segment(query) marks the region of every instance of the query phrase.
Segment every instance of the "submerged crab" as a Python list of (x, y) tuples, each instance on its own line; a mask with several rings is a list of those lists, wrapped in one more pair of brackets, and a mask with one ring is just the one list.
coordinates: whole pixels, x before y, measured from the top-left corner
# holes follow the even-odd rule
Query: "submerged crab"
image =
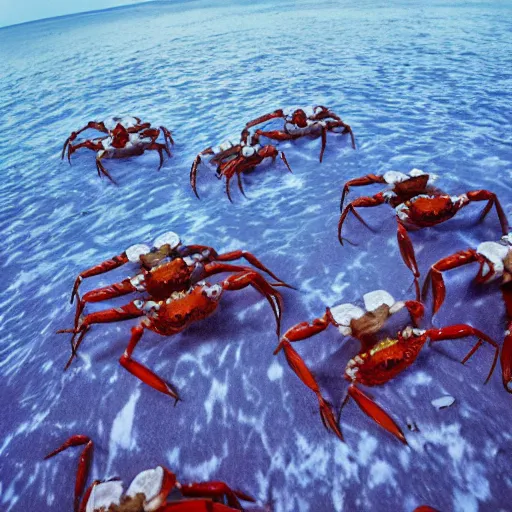
[[(344, 304), (327, 309), (325, 315), (314, 320), (310, 323), (304, 322), (293, 327), (285, 333), (274, 353), (284, 350), (288, 364), (306, 386), (314, 392), (319, 402), (321, 418), (325, 426), (343, 440), (341, 431), (330, 405), (321, 393), (318, 383), (300, 355), (296, 352), (291, 343), (303, 340), (322, 332), (330, 325), (336, 326), (343, 336), (352, 336), (361, 342), (362, 349), (346, 366), (344, 377), (351, 383), (341, 409), (351, 397), (365, 414), (404, 443), (408, 444), (401, 429), (389, 415), (358, 387), (359, 383), (366, 386), (376, 386), (385, 384), (413, 364), (424, 344), (430, 339), (430, 342), (474, 336), (479, 337), (478, 346), (484, 341), (496, 348), (494, 360), (486, 381), (491, 377), (498, 355), (498, 345), (484, 333), (468, 325), (461, 324), (437, 329), (422, 330), (415, 327), (423, 314), (423, 305), (416, 301), (396, 302), (390, 294), (383, 290), (378, 290), (367, 294), (363, 297), (366, 311), (352, 304)], [(407, 326), (396, 334), (396, 339), (384, 338), (376, 335), (385, 324), (388, 318), (404, 307), (408, 309), (414, 326)]]
[(72, 333), (71, 345), (72, 353), (65, 368), (70, 366), (85, 335), (93, 324), (116, 322), (140, 317), (144, 317), (140, 324), (131, 329), (132, 334), (127, 347), (119, 362), (127, 370), (142, 381), (157, 390), (179, 400), (178, 394), (160, 377), (131, 357), (146, 328), (163, 336), (171, 336), (181, 332), (194, 323), (206, 319), (216, 311), (221, 297), (225, 291), (236, 291), (251, 286), (265, 297), (270, 304), (276, 320), (276, 331), (279, 338), (282, 307), (282, 296), (272, 287), (281, 285), (268, 283), (260, 274), (247, 267), (232, 267), (231, 271), (243, 270), (218, 283), (212, 284), (202, 281), (192, 284), (189, 288), (162, 295), (154, 296), (155, 300), (134, 300), (123, 306), (91, 313), (79, 319), (78, 324), (72, 329), (59, 330), (58, 333)]
[[(260, 270), (264, 272), (277, 281), (274, 285), (289, 287), (256, 258), (253, 254), (247, 251), (237, 250), (221, 254), (211, 247), (200, 245), (183, 245), (178, 235), (173, 232), (168, 232), (156, 237), (152, 248), (144, 244), (133, 245), (120, 254), (80, 273), (76, 279), (71, 296), (71, 303), (77, 295), (77, 307), (75, 317), (75, 328), (77, 328), (80, 316), (86, 304), (104, 301), (135, 292), (147, 293), (152, 300), (164, 300), (177, 292), (186, 292), (194, 284), (215, 274), (227, 272), (253, 271), (251, 267), (225, 263), (243, 258)], [(92, 290), (80, 297), (77, 291), (84, 278), (100, 275), (123, 265), (129, 262), (139, 263), (141, 273), (117, 283)]]
[[(101, 122), (91, 121), (85, 126), (68, 137), (63, 146), (61, 157), (63, 159), (67, 149), (68, 160), (71, 164), (71, 156), (78, 148), (85, 147), (97, 153), (96, 164), (98, 176), (105, 175), (114, 183), (116, 182), (102, 164), (102, 158), (124, 158), (141, 155), (147, 150), (154, 150), (159, 153), (160, 161), (159, 170), (163, 164), (163, 150), (170, 156), (169, 143), (174, 144), (170, 131), (166, 127), (152, 128), (150, 123), (141, 121), (138, 117), (125, 116), (109, 118)], [(79, 134), (88, 129), (94, 129), (106, 134), (102, 137), (91, 139), (75, 144), (71, 144)], [(165, 144), (156, 142), (161, 132), (164, 138)]]
[[(365, 226), (369, 227), (355, 208), (378, 206), (387, 203), (395, 210), (398, 227), (397, 236), (401, 255), (405, 264), (413, 273), (417, 300), (420, 299), (419, 279), (420, 275), (412, 243), (408, 234), (408, 230), (434, 226), (450, 219), (462, 208), (473, 202), (486, 201), (487, 203), (482, 212), (480, 220), (484, 219), (494, 205), (495, 206), (504, 236), (508, 231), (508, 224), (504, 211), (495, 194), (487, 190), (475, 190), (456, 196), (451, 196), (431, 186), (436, 176), (427, 174), (420, 170), (414, 168), (408, 175), (394, 171), (387, 172), (383, 175), (370, 175), (350, 180), (344, 185), (340, 206), (341, 214), (338, 225), (338, 237), (342, 246), (344, 239), (341, 235), (343, 225), (350, 211)], [(378, 183), (391, 185), (390, 189), (371, 196), (356, 199), (343, 208), (344, 200), (351, 186), (364, 186)]]
[[(432, 282), (433, 292), (433, 314), (437, 313), (445, 299), (446, 292), (442, 272), (453, 269), (472, 263), (479, 263), (479, 269), (474, 282), (481, 284), (487, 283), (501, 276), (502, 278), (501, 289), (504, 302), (507, 325), (500, 359), (502, 370), (503, 384), (507, 392), (512, 393), (512, 233), (510, 233), (497, 242), (493, 241), (482, 242), (476, 249), (463, 250), (439, 260), (431, 268), (424, 284), (423, 295), (427, 293), (430, 281)], [(462, 361), (465, 362), (472, 352)]]
[(122, 481), (115, 479), (104, 481), (95, 480), (85, 491), (93, 449), (93, 441), (85, 435), (73, 435), (58, 448), (47, 455), (46, 460), (71, 447), (85, 445), (79, 460), (75, 485), (74, 512), (102, 512), (106, 511), (119, 512), (214, 512), (244, 511), (239, 500), (255, 502), (254, 498), (240, 491), (233, 490), (223, 481), (214, 481), (184, 484), (179, 482), (175, 474), (161, 466), (141, 472), (135, 477), (125, 492)]
[(319, 160), (322, 162), (327, 140), (327, 132), (334, 132), (344, 134), (350, 134), (353, 149), (356, 149), (354, 136), (351, 127), (343, 122), (341, 118), (325, 106), (317, 106), (303, 109), (297, 109), (291, 112), (287, 112), (283, 109), (279, 109), (273, 112), (259, 117), (245, 124), (247, 129), (280, 117), (284, 121), (282, 129), (269, 131), (265, 131), (259, 129), (254, 133), (258, 136), (264, 136), (271, 139), (280, 141), (295, 140), (307, 136), (321, 136), (322, 140), (322, 145)]
[(222, 144), (218, 147), (210, 147), (200, 152), (195, 159), (192, 165), (190, 175), (190, 182), (195, 195), (199, 200), (199, 197), (196, 186), (198, 167), (206, 156), (211, 157), (208, 162), (211, 165), (215, 165), (218, 179), (226, 178), (225, 186), (228, 199), (232, 202), (229, 185), (232, 178), (236, 175), (239, 189), (244, 196), (245, 195), (242, 184), (241, 174), (252, 170), (269, 157), (274, 161), (278, 155), (279, 155), (290, 172), (292, 172), (284, 153), (272, 145), (268, 145), (260, 146), (258, 136), (251, 136), (247, 130), (244, 130), (240, 141), (236, 143), (229, 141)]

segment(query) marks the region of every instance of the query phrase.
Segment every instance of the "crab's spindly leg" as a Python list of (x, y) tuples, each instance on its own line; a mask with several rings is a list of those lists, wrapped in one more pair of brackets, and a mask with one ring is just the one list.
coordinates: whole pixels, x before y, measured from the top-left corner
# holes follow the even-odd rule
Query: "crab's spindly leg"
[[(483, 260), (473, 248), (455, 253), (436, 262), (431, 268), (425, 280), (422, 291), (422, 296), (425, 300), (430, 283), (432, 281), (433, 297), (433, 314), (436, 314), (444, 302), (446, 294), (446, 290), (442, 274), (442, 272), (463, 266), (464, 265)], [(489, 272), (489, 277), (492, 277), (492, 272)]]
[(288, 162), (284, 152), (282, 151), (280, 152), (279, 153), (280, 157), (285, 164), (288, 169), (290, 173), (293, 173), (291, 168)]
[(433, 342), (451, 339), (457, 339), (472, 336), (476, 336), (479, 340), (475, 346), (465, 359), (466, 362), (469, 358), (484, 341), (495, 347), (495, 354), (491, 368), (485, 382), (486, 384), (488, 382), (495, 368), (499, 353), (499, 347), (496, 342), (484, 333), (469, 325), (463, 324), (457, 324), (455, 325), (449, 326), (437, 329), (430, 329), (425, 332), (425, 335)]
[(98, 175), (100, 178), (102, 174), (106, 176), (112, 183), (117, 185), (117, 183), (103, 165), (101, 160), (105, 157), (106, 157), (106, 153), (103, 149), (97, 153), (96, 160), (96, 164)]
[(66, 149), (69, 143), (75, 140), (79, 134), (88, 129), (95, 129), (99, 131), (104, 133), (108, 133), (108, 131), (102, 122), (94, 122), (90, 121), (86, 126), (75, 132), (72, 132), (70, 136), (66, 140), (63, 146), (61, 155), (61, 159), (63, 159), (65, 154)]
[(163, 165), (164, 161), (163, 152), (164, 150), (170, 158), (171, 154), (167, 144), (162, 144), (157, 142), (153, 142), (153, 143), (149, 145), (147, 149), (150, 150), (155, 150), (158, 152), (160, 159), (158, 170), (160, 170)]
[(283, 343), (286, 341), (291, 342), (295, 342), (304, 340), (323, 332), (332, 323), (331, 318), (328, 312), (326, 312), (323, 317), (317, 318), (310, 322), (302, 322), (290, 328), (283, 336), (277, 347), (274, 351), (274, 355), (278, 354), (283, 347)]
[(274, 119), (279, 118), (283, 118), (285, 117), (284, 113), (282, 109), (279, 109), (271, 113), (263, 115), (247, 123), (246, 122), (245, 128), (250, 128), (257, 125), (268, 121)]
[(346, 124), (341, 121), (337, 122), (329, 122), (327, 126), (328, 130), (332, 130), (337, 127), (342, 127), (344, 128), (342, 132), (341, 131), (341, 135), (350, 134), (352, 147), (355, 151), (356, 147), (355, 140), (355, 137), (352, 130), (350, 126)]
[(87, 302), (88, 303), (93, 303), (120, 297), (138, 290), (132, 284), (130, 279), (126, 279), (118, 283), (117, 283), (89, 291), (78, 300), (75, 316), (75, 328), (77, 328), (80, 317)]
[(199, 166), (201, 162), (201, 156), (206, 155), (214, 155), (213, 148), (209, 147), (197, 155), (192, 165), (190, 175), (190, 183), (196, 197), (200, 200), (196, 187), (197, 175), (197, 171)]
[(318, 383), (313, 375), (301, 357), (295, 350), (287, 339), (283, 337), (278, 348), (284, 350), (285, 356), (290, 367), (304, 384), (315, 393), (319, 402), (320, 415), (325, 428), (332, 431), (339, 439), (343, 441), (343, 436), (330, 405), (321, 393)]
[(479, 201), (488, 201), (488, 202), (481, 214), (480, 219), (482, 221), (492, 208), (493, 204), (496, 208), (497, 214), (499, 219), (503, 235), (507, 235), (509, 231), (508, 221), (505, 213), (496, 195), (488, 190), (478, 190), (476, 191), (471, 191), (466, 194), (467, 197), (470, 202)]
[(114, 256), (113, 258), (109, 259), (82, 272), (78, 276), (75, 281), (71, 296), (70, 303), (73, 303), (74, 297), (78, 294), (78, 289), (83, 279), (94, 276), (102, 274), (119, 267), (125, 264), (129, 261), (125, 251), (119, 255)]
[(385, 203), (385, 197), (380, 193), (374, 196), (362, 197), (356, 199), (350, 203), (346, 206), (341, 214), (338, 225), (338, 238), (341, 245), (343, 245), (343, 240), (346, 240), (341, 235), (342, 228), (347, 216), (349, 212), (352, 212), (357, 219), (364, 225), (369, 229), (371, 229), (361, 216), (357, 212), (354, 208), (363, 207), (373, 207), (381, 205)]
[(237, 250), (221, 254), (216, 253), (216, 251), (212, 248), (207, 248), (211, 253), (213, 255), (213, 259), (217, 261), (232, 261), (243, 258), (255, 267), (264, 272), (284, 286), (291, 288), (293, 288), (292, 286), (288, 285), (280, 279), (269, 269), (255, 256), (249, 251)]
[(100, 142), (96, 142), (89, 140), (79, 143), (75, 145), (69, 143), (67, 157), (68, 157), (68, 161), (71, 165), (71, 156), (74, 152), (83, 147), (96, 152), (103, 150), (103, 146), (100, 141), (106, 138), (105, 137), (97, 140)]
[(283, 306), (283, 300), (281, 294), (277, 291), (259, 274), (253, 271), (249, 271), (242, 273), (233, 275), (219, 283), (224, 290), (231, 291), (240, 290), (249, 286), (253, 287), (265, 297), (269, 303), (276, 319), (276, 332), (279, 339), (280, 333), (280, 325)]
[(355, 178), (346, 182), (343, 188), (340, 204), (340, 212), (343, 212), (344, 203), (346, 195), (350, 192), (350, 187), (357, 186), (365, 186), (373, 184), (385, 184), (386, 182), (383, 177), (383, 176), (371, 174), (358, 178)]
[(167, 127), (161, 126), (160, 125), (160, 129), (164, 135), (164, 139), (167, 146), (170, 142), (171, 145), (174, 145), (174, 141), (172, 137), (171, 131), (166, 128)]
[(141, 324), (132, 328), (130, 341), (125, 351), (118, 362), (129, 372), (140, 380), (154, 389), (172, 397), (175, 399), (175, 405), (179, 399), (180, 401), (179, 395), (173, 390), (171, 386), (155, 373), (150, 370), (145, 366), (131, 358), (135, 348), (143, 335), (145, 327)]
[(233, 507), (237, 510), (243, 510), (241, 505), (239, 499), (250, 502), (255, 502), (255, 500), (252, 496), (237, 490), (233, 490), (225, 483), (221, 481), (211, 481), (209, 482), (205, 482), (185, 484), (181, 484), (180, 489), (183, 496), (193, 498), (195, 497), (202, 498), (222, 499), (226, 498), (228, 506)]
[[(102, 323), (112, 323), (136, 318), (145, 315), (144, 311), (135, 305), (135, 301), (133, 301), (128, 304), (117, 308), (109, 309), (88, 314), (82, 320), (79, 327), (76, 329), (66, 329), (57, 331), (57, 333), (73, 333), (73, 336), (71, 340), (72, 349), (72, 353), (65, 367), (65, 371), (69, 367), (72, 361), (77, 354), (78, 349), (91, 325)], [(74, 341), (77, 334), (80, 335), (79, 336), (75, 344)]]
[(281, 130), (276, 130), (268, 131), (258, 130), (255, 132), (257, 137), (263, 136), (270, 139), (280, 141), (285, 141), (294, 140), (300, 137), (296, 135), (289, 134)]
[(419, 271), (416, 260), (413, 245), (405, 227), (401, 221), (397, 219), (398, 228), (397, 231), (397, 238), (400, 251), (403, 260), (405, 264), (413, 274), (414, 278), (414, 284), (416, 292), (416, 300), (421, 301), (421, 293), (419, 283), (420, 272)]
[(80, 505), (80, 498), (84, 490), (87, 479), (90, 464), (92, 456), (93, 446), (93, 442), (87, 436), (81, 435), (73, 435), (58, 448), (46, 456), (44, 460), (48, 459), (70, 447), (77, 446), (86, 445), (81, 454), (79, 459), (75, 485), (74, 512), (78, 512)]
[(384, 429), (392, 434), (402, 442), (407, 445), (406, 439), (402, 431), (391, 417), (386, 412), (364, 393), (353, 384), (348, 389), (348, 395), (352, 398), (365, 414), (366, 414)]

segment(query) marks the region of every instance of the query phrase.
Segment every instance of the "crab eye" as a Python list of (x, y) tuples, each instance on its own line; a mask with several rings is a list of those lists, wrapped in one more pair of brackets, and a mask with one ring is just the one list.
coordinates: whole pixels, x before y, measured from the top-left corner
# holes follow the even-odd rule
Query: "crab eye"
[(139, 258), (143, 255), (148, 254), (151, 250), (147, 245), (143, 244), (138, 244), (131, 246), (125, 251), (127, 257), (130, 262), (139, 262)]
[(167, 243), (171, 248), (171, 249), (175, 249), (180, 243), (180, 238), (178, 234), (174, 232), (170, 231), (157, 237), (154, 242), (154, 247), (159, 248)]
[(140, 300), (134, 300), (133, 303), (134, 304), (136, 308), (141, 309), (143, 307), (144, 303), (144, 301)]
[(254, 156), (255, 150), (253, 147), (249, 146), (244, 146), (242, 149), (242, 153), (245, 158), (252, 156), (253, 154)]

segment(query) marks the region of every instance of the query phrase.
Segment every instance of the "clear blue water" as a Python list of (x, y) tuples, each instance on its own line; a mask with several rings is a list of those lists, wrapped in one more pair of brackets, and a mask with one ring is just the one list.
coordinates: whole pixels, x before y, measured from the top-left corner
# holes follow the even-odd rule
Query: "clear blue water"
[[(250, 249), (280, 276), (299, 287), (299, 292), (285, 291), (284, 329), (322, 314), (326, 305), (356, 301), (368, 291), (384, 287), (398, 299), (412, 297), (411, 278), (397, 251), (393, 213), (385, 206), (363, 214), (378, 233), (371, 233), (352, 220), (345, 227), (358, 246), (340, 247), (336, 237), (341, 186), (349, 178), (392, 170), (407, 172), (414, 167), (440, 175), (439, 186), (451, 194), (487, 187), (498, 194), (508, 215), (511, 210), (512, 3), (508, 2), (411, 2), (344, 2), (159, 2), (115, 10), (39, 22), (0, 30), (2, 60), (0, 96), (1, 236), (0, 442), (0, 508), (7, 511), (71, 509), (77, 452), (43, 462), (42, 457), (72, 433), (86, 433), (97, 443), (91, 477), (121, 476), (127, 483), (141, 470), (161, 463), (176, 471), (182, 480), (221, 479), (256, 496), (260, 508), (272, 501), (274, 511), (410, 510), (424, 502), (444, 511), (511, 510), (512, 398), (504, 392), (499, 372), (484, 386), (492, 352), (485, 347), (466, 367), (458, 362), (471, 344), (467, 340), (425, 349), (415, 366), (387, 385), (370, 391), (405, 430), (410, 447), (404, 447), (363, 415), (352, 402), (344, 409), (341, 424), (347, 441), (344, 445), (322, 428), (315, 398), (288, 368), (282, 356), (272, 356), (276, 341), (269, 307), (253, 290), (227, 296), (216, 315), (172, 339), (147, 333), (137, 349), (138, 359), (178, 386), (184, 401), (174, 408), (171, 400), (135, 380), (117, 362), (127, 343), (131, 322), (93, 328), (84, 342), (80, 357), (66, 374), (62, 371), (69, 354), (69, 340), (54, 331), (72, 325), (74, 311), (67, 300), (76, 274), (138, 242), (149, 242), (166, 230), (178, 231), (186, 243), (210, 244), (219, 250)], [(319, 139), (282, 144), (294, 173), (290, 175), (281, 163), (263, 167), (244, 178), (247, 200), (234, 188), (234, 205), (227, 201), (221, 183), (204, 168), (199, 173), (200, 202), (187, 184), (190, 165), (198, 151), (236, 135), (246, 121), (275, 108), (327, 104), (353, 127), (359, 149), (352, 151), (346, 138), (330, 135), (323, 164), (318, 165)], [(59, 160), (63, 140), (87, 121), (127, 113), (170, 127), (177, 145), (159, 173), (157, 154), (106, 163), (119, 185), (97, 178), (92, 152), (75, 153), (72, 166)], [(464, 269), (447, 275), (448, 299), (434, 324), (469, 322), (502, 342), (504, 314), (497, 284), (480, 289), (469, 284), (476, 270)], [(440, 227), (412, 233), (422, 273), (440, 257), (500, 236), (495, 212), (477, 226), (478, 204)], [(346, 362), (359, 348), (333, 329), (297, 347), (319, 379), (326, 396), (339, 405), (347, 387), (342, 375)], [(127, 276), (129, 268), (84, 283), (84, 291)], [(438, 412), (430, 401), (447, 393), (457, 399), (452, 407)], [(416, 423), (419, 432), (408, 431), (406, 424)]]

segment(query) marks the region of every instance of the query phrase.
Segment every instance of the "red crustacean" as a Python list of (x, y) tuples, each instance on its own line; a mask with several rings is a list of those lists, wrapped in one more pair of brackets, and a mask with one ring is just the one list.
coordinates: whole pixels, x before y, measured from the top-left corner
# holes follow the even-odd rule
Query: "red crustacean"
[(187, 288), (169, 293), (167, 297), (161, 296), (142, 300), (138, 299), (122, 306), (92, 313), (80, 318), (74, 328), (59, 330), (58, 333), (72, 333), (71, 345), (72, 353), (65, 368), (70, 366), (85, 335), (93, 324), (110, 323), (144, 317), (140, 324), (132, 328), (130, 341), (119, 361), (123, 367), (143, 382), (161, 392), (179, 400), (179, 396), (167, 382), (131, 357), (146, 328), (163, 336), (171, 336), (181, 332), (194, 323), (205, 319), (216, 311), (221, 297), (225, 291), (237, 291), (250, 286), (263, 295), (269, 303), (276, 319), (276, 331), (279, 338), (282, 307), (282, 296), (273, 288), (283, 283), (269, 283), (258, 273), (249, 267), (230, 266), (229, 270), (222, 268), (220, 272), (237, 271), (219, 283), (211, 284), (204, 281), (193, 283)]
[[(125, 158), (142, 155), (146, 150), (154, 150), (158, 152), (160, 159), (159, 170), (163, 164), (163, 150), (170, 156), (169, 143), (174, 144), (171, 133), (168, 129), (162, 126), (154, 129), (149, 122), (143, 122), (138, 117), (124, 116), (122, 117), (112, 117), (100, 122), (96, 121), (90, 121), (82, 128), (72, 133), (64, 143), (61, 156), (62, 160), (67, 151), (68, 160), (71, 164), (71, 155), (77, 150), (83, 147), (96, 152), (96, 164), (98, 176), (105, 175), (111, 182), (116, 183), (110, 174), (105, 168), (102, 162), (102, 158)], [(94, 129), (106, 134), (102, 137), (86, 140), (76, 144), (71, 143), (76, 140), (78, 135), (88, 129)], [(164, 138), (165, 144), (156, 142), (161, 132)]]
[[(60, 446), (44, 458), (48, 459), (69, 448), (85, 445), (80, 456), (76, 476), (74, 496), (74, 512), (101, 512), (105, 511), (126, 512), (220, 512), (243, 511), (240, 501), (255, 502), (254, 498), (243, 492), (231, 489), (227, 484), (221, 481), (212, 481), (193, 483), (180, 483), (173, 472), (162, 466), (143, 471), (136, 476), (125, 492), (122, 483), (118, 478), (105, 481), (96, 480), (86, 489), (93, 448), (93, 441), (85, 435), (73, 435)], [(171, 491), (178, 491), (179, 496), (170, 498)]]
[(306, 136), (321, 136), (322, 143), (319, 160), (322, 161), (327, 141), (327, 132), (335, 132), (343, 134), (350, 134), (353, 149), (355, 149), (355, 139), (351, 128), (348, 124), (344, 123), (340, 117), (325, 106), (316, 106), (302, 109), (301, 108), (288, 112), (282, 109), (279, 109), (271, 113), (263, 115), (251, 121), (246, 124), (246, 130), (274, 119), (283, 119), (284, 123), (282, 129), (267, 131), (257, 129), (254, 135), (263, 136), (274, 140), (281, 141), (296, 140)]
[[(303, 322), (289, 329), (284, 335), (274, 353), (283, 349), (289, 365), (306, 386), (312, 390), (318, 398), (321, 418), (325, 426), (343, 440), (343, 436), (330, 404), (323, 396), (316, 379), (303, 360), (290, 343), (309, 338), (325, 330), (330, 325), (337, 326), (343, 336), (349, 335), (361, 341), (361, 351), (347, 363), (344, 376), (350, 383), (347, 395), (341, 407), (352, 397), (362, 411), (383, 428), (407, 445), (406, 439), (401, 429), (389, 415), (357, 386), (377, 386), (387, 383), (414, 363), (421, 349), (428, 340), (432, 342), (474, 336), (479, 338), (477, 345), (483, 340), (493, 346), (496, 351), (493, 363), (486, 381), (488, 381), (494, 369), (498, 355), (498, 345), (484, 333), (468, 325), (461, 324), (435, 329), (424, 330), (415, 327), (423, 314), (423, 305), (417, 301), (396, 302), (391, 295), (383, 290), (378, 290), (364, 295), (365, 310), (351, 304), (344, 304), (327, 309), (323, 317), (318, 318), (309, 323)], [(404, 307), (409, 311), (413, 324), (399, 331), (394, 339), (376, 336), (389, 317)]]
[[(251, 267), (229, 264), (228, 262), (243, 258), (260, 270), (264, 272), (277, 281), (274, 285), (289, 287), (256, 258), (253, 254), (247, 251), (237, 250), (220, 254), (212, 247), (201, 245), (182, 245), (179, 235), (173, 232), (166, 232), (155, 239), (152, 248), (144, 244), (136, 244), (117, 255), (80, 273), (76, 279), (71, 296), (71, 303), (77, 295), (77, 307), (75, 317), (75, 328), (77, 328), (80, 317), (87, 303), (96, 303), (136, 292), (145, 293), (154, 300), (164, 300), (177, 292), (184, 292), (197, 282), (219, 273), (230, 272), (251, 271)], [(133, 277), (127, 278), (120, 282), (89, 291), (81, 297), (78, 294), (79, 287), (83, 279), (105, 273), (130, 262), (140, 265), (140, 272)]]
[(216, 172), (218, 179), (225, 177), (225, 188), (228, 199), (232, 202), (229, 185), (232, 178), (236, 175), (240, 191), (245, 196), (242, 184), (241, 174), (252, 170), (266, 159), (271, 158), (273, 162), (279, 155), (290, 172), (292, 172), (284, 153), (272, 145), (260, 145), (258, 136), (250, 135), (248, 130), (243, 130), (241, 140), (235, 143), (228, 141), (222, 144), (218, 147), (210, 147), (200, 152), (195, 159), (192, 165), (190, 175), (190, 182), (195, 195), (199, 199), (196, 185), (198, 168), (205, 157), (210, 157), (208, 163), (216, 166)]
[[(497, 242), (493, 241), (483, 242), (475, 249), (462, 250), (444, 258), (433, 264), (423, 286), (423, 296), (426, 296), (430, 282), (432, 282), (433, 294), (433, 314), (437, 313), (445, 300), (446, 290), (442, 273), (468, 264), (476, 263), (480, 266), (474, 281), (479, 284), (487, 283), (501, 276), (502, 278), (501, 289), (504, 302), (507, 325), (500, 359), (502, 371), (503, 384), (507, 392), (512, 393), (512, 233), (510, 233)], [(472, 350), (463, 361), (464, 362), (473, 354)], [(478, 349), (477, 345), (474, 350)]]
[[(386, 203), (395, 209), (398, 226), (397, 237), (402, 258), (405, 264), (413, 274), (417, 300), (420, 300), (419, 278), (420, 274), (417, 264), (413, 246), (407, 230), (418, 229), (434, 226), (450, 219), (462, 208), (473, 202), (487, 201), (481, 215), (482, 221), (494, 205), (500, 222), (503, 235), (508, 234), (508, 223), (502, 207), (496, 195), (488, 190), (475, 190), (456, 196), (451, 196), (431, 186), (436, 176), (427, 174), (420, 170), (414, 168), (408, 175), (394, 171), (387, 172), (383, 175), (370, 174), (366, 176), (350, 180), (344, 185), (340, 206), (341, 214), (338, 225), (338, 237), (342, 246), (344, 239), (341, 234), (343, 225), (350, 211), (365, 226), (369, 227), (355, 208), (379, 206)], [(343, 207), (345, 197), (352, 186), (363, 186), (372, 184), (386, 184), (391, 185), (390, 189), (371, 196), (358, 198)]]

